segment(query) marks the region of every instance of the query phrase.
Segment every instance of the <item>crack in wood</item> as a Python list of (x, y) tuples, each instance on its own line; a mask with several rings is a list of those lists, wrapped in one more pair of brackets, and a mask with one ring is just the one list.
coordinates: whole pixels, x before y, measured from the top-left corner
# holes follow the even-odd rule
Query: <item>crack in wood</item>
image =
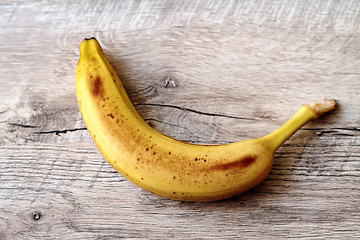
[(182, 128), (185, 129), (185, 128), (179, 125), (169, 123), (153, 118), (148, 118), (144, 119), (144, 121), (149, 122), (153, 121), (164, 124), (165, 125), (176, 127)]
[(302, 128), (302, 130), (318, 131), (315, 133), (319, 136), (321, 136), (326, 133), (338, 136), (354, 136), (358, 135), (358, 132), (360, 132), (360, 128), (356, 127), (344, 127), (340, 128)]
[(301, 128), (304, 130), (325, 130), (325, 131), (330, 129), (330, 130), (334, 129), (332, 130), (343, 130), (356, 131), (360, 131), (360, 127), (336, 127), (334, 128)]
[(60, 135), (62, 133), (72, 132), (79, 131), (87, 130), (87, 128), (85, 127), (83, 128), (77, 128), (71, 129), (55, 130), (47, 131), (33, 132), (33, 134), (51, 134), (55, 133), (56, 135)]
[(14, 126), (25, 128), (39, 128), (40, 126), (33, 125), (27, 124), (12, 123), (9, 123), (9, 125)]
[(165, 107), (172, 108), (184, 111), (186, 111), (194, 113), (208, 116), (219, 117), (230, 118), (234, 119), (249, 120), (254, 121), (252, 120), (257, 120), (259, 119), (251, 118), (241, 117), (229, 115), (213, 113), (204, 112), (196, 110), (189, 108), (174, 105), (162, 104), (144, 103), (140, 104), (134, 104), (135, 107), (140, 106), (148, 106), (161, 107)]

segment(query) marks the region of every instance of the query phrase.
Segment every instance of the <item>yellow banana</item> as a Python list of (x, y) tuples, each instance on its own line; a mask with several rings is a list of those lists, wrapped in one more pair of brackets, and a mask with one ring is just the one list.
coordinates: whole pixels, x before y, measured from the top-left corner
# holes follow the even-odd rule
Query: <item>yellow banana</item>
[(148, 191), (166, 198), (185, 201), (213, 201), (228, 198), (248, 190), (262, 181), (268, 174), (272, 166), (274, 153), (287, 139), (306, 123), (335, 108), (336, 100), (330, 100), (308, 106), (303, 105), (293, 117), (277, 130), (270, 134), (260, 138), (219, 145), (201, 145), (182, 142), (167, 136), (151, 128), (139, 115), (133, 106), (118, 76), (104, 54), (98, 42), (95, 38), (83, 40), (80, 45), (80, 57), (76, 71), (76, 93), (79, 107), (84, 121), (97, 147), (104, 157), (112, 167), (130, 181)]

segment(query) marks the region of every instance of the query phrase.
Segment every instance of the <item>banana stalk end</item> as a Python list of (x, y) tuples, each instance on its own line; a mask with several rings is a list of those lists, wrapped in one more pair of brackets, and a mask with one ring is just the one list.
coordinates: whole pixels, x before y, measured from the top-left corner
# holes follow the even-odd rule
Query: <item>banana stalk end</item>
[(317, 102), (311, 103), (309, 107), (310, 107), (313, 112), (319, 117), (324, 114), (335, 109), (337, 105), (337, 103), (335, 99), (326, 100), (326, 99), (321, 102)]

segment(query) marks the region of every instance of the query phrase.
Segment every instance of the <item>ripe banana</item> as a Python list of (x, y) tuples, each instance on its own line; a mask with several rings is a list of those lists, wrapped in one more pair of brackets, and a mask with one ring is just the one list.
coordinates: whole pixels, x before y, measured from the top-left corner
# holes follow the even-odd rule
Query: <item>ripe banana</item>
[(148, 191), (163, 197), (176, 200), (205, 202), (228, 198), (246, 191), (258, 184), (267, 176), (272, 166), (274, 153), (287, 139), (306, 123), (335, 108), (336, 100), (330, 100), (308, 106), (304, 104), (293, 117), (276, 131), (260, 138), (219, 145), (199, 145), (182, 142), (167, 136), (151, 128), (139, 115), (132, 104), (118, 76), (104, 54), (96, 38), (82, 40), (80, 47), (80, 57), (76, 71), (76, 92), (79, 108), (87, 128), (97, 147), (104, 157), (112, 167), (130, 181)]

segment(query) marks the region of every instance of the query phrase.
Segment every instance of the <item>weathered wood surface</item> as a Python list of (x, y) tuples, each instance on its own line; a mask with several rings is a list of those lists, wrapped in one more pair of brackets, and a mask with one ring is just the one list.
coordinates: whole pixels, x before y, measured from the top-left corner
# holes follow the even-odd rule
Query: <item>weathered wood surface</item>
[[(241, 238), (270, 239), (299, 238), (322, 239), (360, 239), (360, 2), (355, 0), (337, 1), (250, 1), (0, 1), (0, 91), (0, 239), (92, 239), (135, 238), (151, 239), (190, 238)], [(229, 200), (210, 203), (186, 203), (162, 199), (137, 188), (114, 171), (99, 154), (86, 130), (77, 107), (74, 86), (74, 73), (79, 54), (78, 46), (83, 37), (97, 37), (120, 76), (132, 100), (142, 117), (156, 129), (175, 138), (190, 142), (213, 144), (223, 143), (261, 136), (274, 130), (290, 117), (301, 104), (328, 97), (338, 99), (339, 108), (328, 116), (307, 125), (290, 139), (276, 154), (274, 166), (268, 178), (253, 190)]]

